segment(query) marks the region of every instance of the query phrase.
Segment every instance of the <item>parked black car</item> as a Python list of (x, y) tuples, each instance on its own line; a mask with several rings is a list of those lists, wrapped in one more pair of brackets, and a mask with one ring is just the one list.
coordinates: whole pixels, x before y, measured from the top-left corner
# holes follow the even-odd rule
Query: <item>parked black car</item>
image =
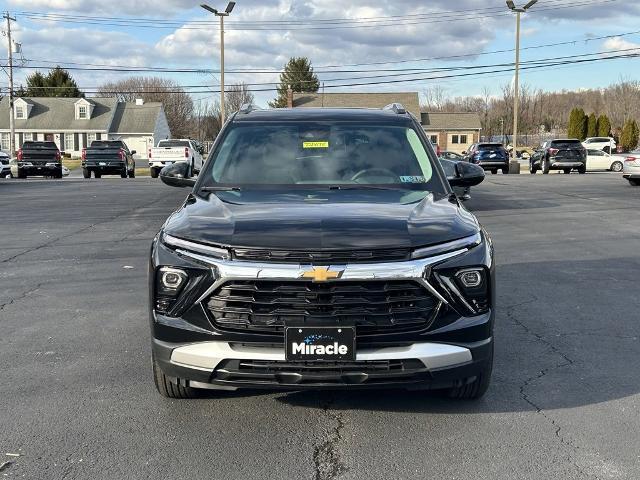
[(569, 174), (574, 168), (581, 174), (586, 173), (587, 152), (579, 139), (558, 139), (544, 142), (533, 154), (530, 158), (530, 173), (535, 174), (539, 169), (544, 174), (548, 174), (550, 170), (563, 170), (565, 174)]
[(135, 178), (135, 160), (133, 156), (137, 151), (130, 151), (125, 143), (119, 140), (97, 140), (92, 142), (90, 147), (82, 150), (82, 166), (84, 178), (90, 178), (93, 172), (95, 178), (101, 178), (102, 175), (119, 175), (123, 178)]
[(55, 143), (51, 141), (26, 141), (16, 153), (16, 158), (11, 168), (11, 172), (14, 177), (23, 179), (29, 176), (45, 176), (57, 178), (62, 178), (62, 154)]
[(181, 162), (163, 168), (160, 179), (168, 185), (193, 188), (182, 205), (168, 218), (153, 242), (149, 267), (150, 303), (154, 380), (160, 394), (177, 399), (196, 396), (198, 389), (278, 388), (282, 389), (363, 388), (402, 387), (412, 389), (445, 389), (454, 398), (479, 398), (489, 386), (493, 358), (494, 264), (492, 243), (474, 216), (461, 205), (449, 186), (473, 186), (484, 179), (482, 168), (460, 161), (449, 183), (421, 124), (399, 104), (382, 109), (277, 109), (265, 111), (244, 107), (226, 122), (198, 179), (185, 178), (189, 165)]
[(500, 169), (504, 175), (509, 173), (509, 154), (501, 143), (477, 143), (472, 145), (466, 153), (465, 159), (471, 163), (481, 166), (485, 170), (491, 171), (495, 175)]

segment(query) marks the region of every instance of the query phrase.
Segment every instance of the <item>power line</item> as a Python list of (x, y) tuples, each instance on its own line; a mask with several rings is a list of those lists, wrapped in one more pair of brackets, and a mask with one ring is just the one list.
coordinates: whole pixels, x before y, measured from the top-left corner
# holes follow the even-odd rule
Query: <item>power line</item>
[[(481, 72), (457, 73), (436, 76), (366, 82), (359, 82), (345, 83), (333, 85), (326, 85), (325, 88), (335, 88), (361, 86), (366, 86), (407, 83), (430, 80), (439, 80), (475, 76), (481, 76), (501, 73), (512, 72), (512, 68), (504, 68), (500, 69), (492, 70)], [(533, 70), (551, 67), (589, 63), (621, 59), (640, 58), (640, 53), (627, 53), (619, 55), (614, 55), (606, 57), (588, 58), (578, 58), (543, 62), (539, 60), (531, 64), (522, 67), (522, 70)], [(119, 90), (109, 91), (93, 91), (85, 90), (85, 93), (94, 94), (145, 94), (187, 93), (191, 94), (202, 93), (212, 94), (219, 93), (219, 90), (205, 89), (207, 90), (185, 92), (184, 90), (178, 90), (162, 89), (164, 90), (150, 91), (139, 90), (123, 91)], [(268, 92), (275, 91), (276, 87), (266, 88), (247, 89), (251, 92)], [(347, 81), (350, 79), (342, 79)]]
[[(465, 21), (483, 18), (494, 18), (510, 16), (510, 12), (481, 13), (464, 11), (465, 12), (447, 16), (443, 15), (431, 14), (426, 18), (401, 20), (396, 19), (380, 21), (384, 23), (368, 22), (360, 22), (356, 19), (352, 19), (351, 23), (328, 26), (315, 26), (302, 18), (283, 25), (255, 24), (245, 26), (232, 24), (225, 30), (248, 31), (263, 31), (329, 30), (363, 28), (404, 27), (410, 25), (420, 25), (459, 21)], [(204, 24), (197, 21), (188, 21), (184, 24), (175, 23), (161, 23), (154, 19), (133, 19), (124, 17), (102, 17), (78, 16), (59, 14), (45, 14), (34, 12), (22, 12), (23, 16), (32, 20), (43, 20), (54, 22), (91, 25), (161, 29), (204, 30), (217, 30), (213, 24)], [(535, 13), (571, 8), (576, 8), (616, 2), (619, 0), (582, 0), (582, 1), (540, 8), (536, 9)], [(109, 18), (119, 18), (116, 20), (106, 20)], [(149, 23), (142, 23), (145, 20)]]

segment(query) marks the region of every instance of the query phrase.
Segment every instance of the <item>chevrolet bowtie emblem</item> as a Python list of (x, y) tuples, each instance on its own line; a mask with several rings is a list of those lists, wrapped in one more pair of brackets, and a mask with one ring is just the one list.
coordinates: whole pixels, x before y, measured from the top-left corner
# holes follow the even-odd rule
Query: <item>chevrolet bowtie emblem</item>
[(328, 280), (341, 278), (344, 270), (332, 271), (328, 269), (331, 267), (324, 267), (314, 267), (310, 270), (303, 272), (300, 278), (311, 279), (315, 282), (324, 282)]

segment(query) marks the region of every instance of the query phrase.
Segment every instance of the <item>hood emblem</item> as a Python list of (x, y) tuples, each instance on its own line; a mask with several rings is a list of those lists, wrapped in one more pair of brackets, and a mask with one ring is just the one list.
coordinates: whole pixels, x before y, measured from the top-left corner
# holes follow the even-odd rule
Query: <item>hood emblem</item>
[(305, 271), (301, 274), (301, 278), (310, 279), (316, 282), (323, 282), (334, 279), (340, 279), (345, 269), (335, 270), (330, 270), (330, 266), (325, 266), (323, 267), (313, 267), (312, 269)]

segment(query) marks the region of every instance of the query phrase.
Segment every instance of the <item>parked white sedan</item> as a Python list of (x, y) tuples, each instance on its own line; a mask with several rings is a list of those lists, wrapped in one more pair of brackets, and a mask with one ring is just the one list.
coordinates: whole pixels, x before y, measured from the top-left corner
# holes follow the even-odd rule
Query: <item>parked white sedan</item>
[(621, 172), (626, 158), (625, 156), (617, 155), (612, 155), (601, 150), (587, 149), (587, 171), (608, 170), (615, 172)]

